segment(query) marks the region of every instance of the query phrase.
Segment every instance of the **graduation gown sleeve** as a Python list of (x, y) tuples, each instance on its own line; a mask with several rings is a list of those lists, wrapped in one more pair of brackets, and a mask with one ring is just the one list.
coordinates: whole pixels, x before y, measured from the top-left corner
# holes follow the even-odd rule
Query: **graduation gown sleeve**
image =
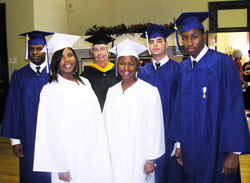
[(250, 153), (250, 144), (249, 131), (244, 110), (244, 104), (242, 94), (241, 83), (237, 68), (235, 64), (229, 56), (221, 57), (222, 62), (220, 70), (221, 70), (220, 75), (221, 73), (222, 82), (221, 84), (223, 88), (224, 94), (223, 92), (224, 98), (224, 105), (220, 107), (224, 109), (222, 115), (220, 119), (221, 124), (220, 147), (220, 152), (240, 152), (244, 153), (246, 152)]
[(152, 87), (152, 89), (151, 93), (148, 98), (149, 102), (147, 103), (151, 104), (147, 107), (149, 107), (148, 111), (150, 111), (150, 115), (147, 116), (148, 121), (148, 125), (147, 130), (148, 128), (147, 137), (147, 150), (146, 148), (147, 156), (146, 154), (147, 159), (155, 159), (163, 155), (165, 151), (165, 147), (163, 144), (165, 143), (164, 138), (164, 133), (163, 118), (161, 101), (159, 93), (156, 87)]
[(20, 96), (21, 92), (19, 91), (18, 82), (18, 72), (16, 71), (14, 71), (12, 75), (12, 76), (8, 92), (7, 101), (6, 100), (5, 111), (2, 126), (1, 132), (1, 136), (12, 138), (20, 139), (19, 129), (20, 121), (20, 109), (21, 111), (20, 104)]
[[(65, 135), (61, 131), (59, 120), (55, 119), (60, 115), (60, 111), (56, 105), (54, 101), (55, 97), (52, 89), (51, 91), (49, 85), (46, 85), (41, 92), (38, 113), (38, 117), (36, 137), (35, 151), (34, 162), (34, 171), (58, 172), (65, 172), (69, 170), (66, 159), (66, 154), (65, 149), (62, 142), (62, 135)], [(58, 115), (54, 114), (54, 112), (58, 112)]]

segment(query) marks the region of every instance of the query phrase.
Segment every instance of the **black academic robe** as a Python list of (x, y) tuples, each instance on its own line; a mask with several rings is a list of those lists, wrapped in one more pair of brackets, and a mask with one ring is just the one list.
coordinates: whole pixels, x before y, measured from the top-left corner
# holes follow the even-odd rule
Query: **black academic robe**
[(36, 128), (38, 106), (39, 100), (40, 92), (42, 88), (48, 81), (48, 75), (45, 67), (43, 70), (40, 76), (39, 76), (31, 69), (30, 65), (27, 65), (22, 68), (18, 70), (13, 72), (8, 93), (4, 115), (2, 123), (1, 136), (11, 138), (20, 139), (23, 148), (24, 158), (20, 158), (20, 183), (51, 183), (50, 173), (33, 172), (34, 149)]
[(170, 122), (174, 116), (174, 107), (177, 97), (176, 98), (177, 91), (179, 87), (179, 64), (175, 61), (169, 58), (168, 62), (163, 65), (156, 71), (154, 67), (152, 62), (144, 66), (139, 70), (138, 77), (143, 80), (149, 83), (158, 88), (160, 95), (162, 104), (164, 121), (165, 143), (166, 151), (164, 155), (160, 158), (156, 160), (157, 166), (155, 173), (155, 183), (183, 183), (182, 174), (183, 174), (181, 166), (177, 164), (175, 156), (171, 157), (171, 153), (174, 147), (174, 142), (168, 138)]
[(93, 67), (89, 66), (87, 66), (81, 74), (81, 76), (87, 78), (90, 82), (93, 89), (98, 99), (100, 104), (101, 110), (103, 109), (106, 97), (107, 92), (110, 87), (114, 85), (120, 81), (120, 78), (115, 76), (115, 67), (105, 72), (103, 72)]
[(237, 68), (231, 57), (227, 55), (209, 49), (192, 70), (191, 58), (189, 58), (180, 64), (181, 79), (180, 106), (180, 124), (176, 124), (175, 129), (180, 129), (179, 133), (171, 134), (171, 138), (175, 136), (175, 141), (180, 141), (183, 160), (184, 173), (185, 183), (233, 183), (240, 182), (240, 171), (225, 177), (222, 173), (223, 163), (229, 152), (235, 152), (250, 153), (250, 142), (249, 131), (244, 110), (244, 106), (240, 80)]

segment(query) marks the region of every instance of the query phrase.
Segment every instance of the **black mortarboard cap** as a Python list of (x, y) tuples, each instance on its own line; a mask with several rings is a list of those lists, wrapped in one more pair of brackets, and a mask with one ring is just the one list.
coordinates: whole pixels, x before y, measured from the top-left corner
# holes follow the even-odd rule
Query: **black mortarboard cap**
[(84, 40), (91, 43), (94, 45), (99, 44), (106, 44), (106, 45), (110, 42), (115, 40), (115, 39), (107, 35), (100, 32), (96, 32), (95, 34), (90, 37)]

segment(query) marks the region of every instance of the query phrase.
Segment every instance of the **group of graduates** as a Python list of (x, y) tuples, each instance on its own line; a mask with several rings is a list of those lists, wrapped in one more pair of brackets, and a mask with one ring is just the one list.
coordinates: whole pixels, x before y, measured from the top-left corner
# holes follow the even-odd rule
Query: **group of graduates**
[[(181, 27), (182, 44), (191, 56), (180, 63), (169, 58), (167, 54), (167, 37), (175, 31), (153, 23), (140, 37), (147, 39), (147, 47), (127, 39), (108, 50), (108, 43), (114, 40), (109, 36), (97, 33), (85, 40), (93, 44), (91, 51), (96, 62), (85, 68), (81, 75), (78, 59), (73, 47), (80, 36), (36, 31), (20, 34), (29, 37), (28, 44), (28, 54), (30, 63), (12, 74), (1, 132), (1, 136), (10, 138), (14, 153), (20, 158), (20, 183), (55, 183), (60, 182), (83, 183), (142, 183), (146, 182), (165, 183), (240, 183), (239, 155), (250, 153), (250, 136), (245, 114), (240, 78), (235, 64), (230, 56), (210, 49), (205, 45), (206, 35), (202, 22), (209, 16), (208, 12), (181, 13), (176, 22), (176, 26)], [(152, 62), (140, 68), (139, 55), (147, 50), (152, 56)], [(116, 55), (115, 63), (108, 62), (110, 52)], [(47, 56), (46, 52), (52, 53), (51, 65)], [(46, 43), (45, 36), (52, 34), (51, 39)]]

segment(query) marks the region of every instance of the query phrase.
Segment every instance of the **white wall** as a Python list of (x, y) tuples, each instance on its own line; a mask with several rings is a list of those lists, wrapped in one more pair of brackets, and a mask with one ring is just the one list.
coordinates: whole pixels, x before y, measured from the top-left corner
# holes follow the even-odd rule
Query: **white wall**
[(236, 32), (234, 33), (218, 33), (217, 36), (217, 47), (218, 51), (225, 53), (230, 53), (237, 49), (241, 50), (243, 54), (242, 63), (248, 61), (249, 39), (248, 41), (249, 35), (249, 33), (247, 32)]
[[(95, 25), (114, 26), (123, 23), (127, 25), (152, 22), (160, 24), (171, 23), (183, 12), (198, 11), (208, 11), (208, 2), (224, 1), (226, 0), (70, 0), (75, 3), (75, 9), (68, 12), (68, 31), (73, 34), (84, 35), (87, 29)], [(208, 21), (205, 21), (204, 24), (207, 30), (208, 26)]]
[(65, 6), (65, 0), (34, 0), (34, 29), (55, 32), (67, 33), (67, 14)]
[(7, 43), (8, 51), (8, 58), (13, 58), (17, 61), (14, 63), (9, 63), (9, 75), (11, 76), (13, 70), (18, 69), (30, 62), (25, 59), (25, 38), (19, 37), (19, 34), (37, 29), (38, 30), (67, 33), (67, 12), (65, 9), (65, 0), (0, 0), (0, 3), (5, 3), (6, 5)]
[[(95, 25), (113, 26), (123, 23), (127, 25), (150, 22), (159, 24), (170, 23), (183, 12), (192, 11), (208, 11), (208, 2), (225, 1), (225, 0), (144, 0), (0, 0), (0, 3), (6, 3), (7, 31), (8, 57), (17, 59), (15, 64), (9, 64), (9, 73), (11, 74), (14, 69), (18, 69), (29, 62), (24, 60), (25, 54), (25, 39), (20, 38), (18, 34), (36, 29), (47, 31), (67, 33), (79, 35), (84, 35), (87, 29)], [(65, 2), (69, 2), (69, 1), (74, 3), (75, 10), (65, 11)], [(206, 30), (208, 27), (208, 22), (207, 19), (204, 23)], [(230, 1), (234, 0), (226, 0)]]
[(9, 73), (10, 77), (14, 69), (18, 69), (24, 65), (28, 63), (25, 59), (25, 38), (22, 38), (18, 36), (21, 33), (27, 32), (28, 31), (33, 30), (34, 25), (33, 8), (33, 0), (0, 0), (0, 3), (5, 3), (6, 7), (6, 21), (7, 37), (7, 41), (8, 57), (11, 58), (15, 59), (17, 61), (14, 63), (9, 63)]

